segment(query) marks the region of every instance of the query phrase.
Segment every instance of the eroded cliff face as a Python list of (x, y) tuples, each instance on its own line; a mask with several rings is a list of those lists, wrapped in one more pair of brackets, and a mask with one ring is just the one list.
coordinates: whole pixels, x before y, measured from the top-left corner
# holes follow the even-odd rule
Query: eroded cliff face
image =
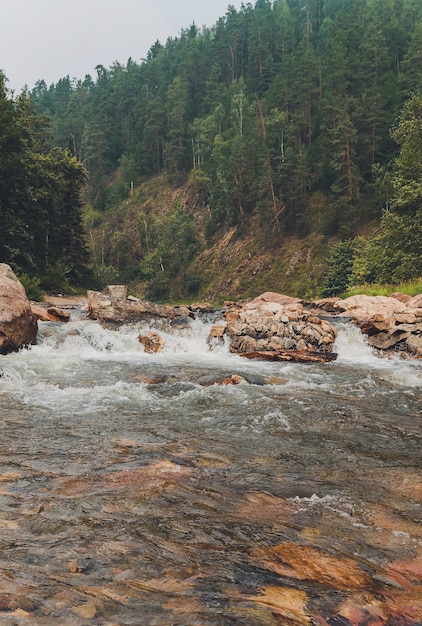
[(30, 303), (28, 299), (24, 288), (10, 267), (6, 264), (0, 262), (0, 354), (6, 354), (18, 350), (22, 347), (27, 346), (36, 342), (37, 329), (37, 321), (35, 316), (31, 310)]

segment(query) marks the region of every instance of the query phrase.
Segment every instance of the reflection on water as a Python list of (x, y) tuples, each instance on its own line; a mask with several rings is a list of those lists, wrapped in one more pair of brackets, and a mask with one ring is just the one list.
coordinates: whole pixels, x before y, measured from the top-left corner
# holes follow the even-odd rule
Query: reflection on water
[[(337, 362), (315, 365), (250, 362), (229, 354), (225, 346), (210, 352), (206, 340), (209, 325), (196, 320), (188, 330), (162, 330), (166, 348), (158, 355), (146, 355), (136, 338), (140, 328), (106, 329), (93, 322), (77, 321), (64, 326), (42, 325), (40, 345), (30, 350), (2, 358), (0, 386), (0, 543), (0, 622), (9, 624), (204, 625), (330, 624), (413, 625), (422, 623), (422, 558), (421, 375), (419, 362), (375, 357), (352, 328), (340, 329)], [(211, 385), (210, 380), (235, 373), (248, 381), (235, 385)]]

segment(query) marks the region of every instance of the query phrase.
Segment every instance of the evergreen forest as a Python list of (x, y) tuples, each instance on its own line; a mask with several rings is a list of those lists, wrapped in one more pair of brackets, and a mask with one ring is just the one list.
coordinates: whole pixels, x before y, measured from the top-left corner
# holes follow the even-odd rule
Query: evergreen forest
[[(241, 296), (254, 286), (278, 290), (286, 284), (292, 295), (335, 295), (354, 285), (374, 282), (396, 284), (422, 277), (422, 3), (418, 0), (257, 0), (236, 10), (232, 5), (214, 25), (200, 30), (193, 24), (164, 43), (156, 42), (143, 60), (96, 67), (96, 75), (77, 80), (67, 76), (49, 86), (42, 80), (16, 98), (8, 90), (5, 75), (0, 82), (0, 258), (50, 290), (65, 276), (68, 285), (101, 285), (117, 281), (135, 285), (153, 299), (177, 299), (207, 294), (217, 271), (237, 271), (234, 257), (218, 269), (205, 265), (205, 255), (229, 234), (244, 262), (244, 280), (225, 295)], [(302, 240), (310, 251), (303, 278), (284, 282), (279, 277), (294, 273), (294, 247)], [(246, 259), (261, 257), (264, 251), (271, 259), (260, 273)], [(241, 241), (250, 242), (242, 253)]]

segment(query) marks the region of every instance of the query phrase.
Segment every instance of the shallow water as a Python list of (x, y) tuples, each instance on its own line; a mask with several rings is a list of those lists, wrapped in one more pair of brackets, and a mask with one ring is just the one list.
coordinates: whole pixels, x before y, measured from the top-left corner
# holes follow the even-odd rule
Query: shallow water
[[(229, 353), (226, 345), (210, 350), (206, 340), (211, 322), (196, 320), (187, 329), (158, 329), (166, 341), (162, 354), (146, 355), (137, 340), (139, 325), (110, 330), (92, 321), (78, 319), (66, 325), (41, 324), (38, 346), (1, 359), (0, 398), (0, 623), (137, 625), (386, 624), (422, 624), (422, 477), (421, 454), (422, 382), (420, 362), (376, 357), (353, 326), (339, 327), (337, 362), (315, 365), (250, 362)], [(208, 385), (211, 380), (235, 373), (250, 381), (236, 385)]]

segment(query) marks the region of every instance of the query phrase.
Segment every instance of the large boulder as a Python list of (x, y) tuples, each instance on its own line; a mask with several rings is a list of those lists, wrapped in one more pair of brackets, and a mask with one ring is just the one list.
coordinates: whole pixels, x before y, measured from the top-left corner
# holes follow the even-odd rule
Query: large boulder
[(10, 267), (4, 263), (0, 263), (0, 354), (6, 354), (20, 349), (31, 344), (35, 344), (38, 327), (36, 318), (32, 311), (24, 288)]

